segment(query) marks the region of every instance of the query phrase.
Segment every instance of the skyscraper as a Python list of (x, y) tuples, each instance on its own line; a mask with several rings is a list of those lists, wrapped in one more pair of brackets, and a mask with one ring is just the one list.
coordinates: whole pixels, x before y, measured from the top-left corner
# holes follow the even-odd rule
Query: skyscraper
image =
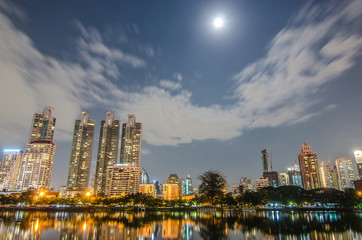
[(336, 164), (338, 175), (340, 190), (344, 190), (347, 188), (353, 188), (354, 186), (354, 180), (356, 180), (356, 176), (354, 171), (353, 164), (351, 159), (345, 158), (344, 157), (336, 160)]
[(263, 149), (265, 150), (261, 150), (262, 156), (263, 168), (263, 172), (268, 172), (269, 170), (269, 156), (267, 150), (268, 149)]
[(29, 141), (25, 150), (21, 155), (21, 158), (18, 176), (17, 177), (16, 190), (23, 191), (30, 188), (43, 189), (48, 189), (50, 186), (50, 181), (56, 145), (52, 142), (53, 140), (56, 119), (52, 115), (53, 107), (48, 106), (43, 109), (43, 114), (38, 113), (34, 113), (30, 134)]
[(29, 142), (44, 141), (53, 141), (53, 138), (55, 127), (56, 118), (52, 117), (52, 112), (55, 108), (48, 106), (46, 107), (45, 107), (42, 114), (38, 113), (34, 113), (33, 118), (30, 135), (29, 140)]
[(106, 112), (106, 120), (101, 121), (99, 141), (98, 148), (96, 169), (94, 186), (95, 188), (95, 193), (101, 192), (105, 192), (106, 188), (106, 182), (107, 168), (117, 163), (118, 150), (120, 127), (120, 120), (114, 120), (114, 116), (113, 112)]
[(20, 149), (5, 149), (4, 152), (2, 160), (0, 162), (0, 191), (15, 191), (16, 183), (17, 178), (20, 164), (21, 157), (21, 153)]
[(357, 165), (357, 169), (358, 173), (357, 173), (359, 178), (362, 179), (362, 151), (358, 150), (357, 150), (355, 151), (354, 152), (355, 160)]
[[(319, 167), (319, 172), (321, 187), (326, 188), (335, 188), (335, 185), (334, 187), (333, 183), (332, 167), (329, 161), (325, 162), (322, 162)], [(338, 186), (337, 187), (338, 189)]]
[(302, 182), (301, 174), (300, 173), (300, 169), (298, 165), (299, 164), (294, 164), (293, 167), (287, 169), (287, 170), (289, 185), (303, 187)]
[(320, 188), (321, 187), (319, 179), (319, 172), (317, 154), (312, 152), (310, 147), (305, 141), (300, 152), (298, 156), (301, 174), (303, 186), (303, 188), (307, 189), (307, 190), (311, 189)]
[(141, 151), (142, 124), (136, 122), (136, 118), (134, 114), (128, 114), (128, 122), (122, 124), (122, 137), (121, 141), (120, 162), (122, 164), (131, 164), (129, 165), (140, 167)]
[(67, 190), (78, 191), (84, 190), (88, 188), (90, 171), (92, 154), (95, 123), (95, 120), (89, 119), (89, 113), (85, 111), (82, 111), (81, 119), (75, 120), (75, 122), (71, 152), (69, 163), (68, 175), (67, 184)]

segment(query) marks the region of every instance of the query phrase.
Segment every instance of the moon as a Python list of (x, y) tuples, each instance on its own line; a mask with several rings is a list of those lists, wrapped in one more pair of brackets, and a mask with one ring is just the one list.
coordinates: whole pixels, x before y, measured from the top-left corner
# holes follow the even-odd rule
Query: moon
[(213, 24), (215, 28), (219, 28), (223, 27), (225, 22), (224, 19), (225, 18), (220, 17), (216, 17), (213, 22)]

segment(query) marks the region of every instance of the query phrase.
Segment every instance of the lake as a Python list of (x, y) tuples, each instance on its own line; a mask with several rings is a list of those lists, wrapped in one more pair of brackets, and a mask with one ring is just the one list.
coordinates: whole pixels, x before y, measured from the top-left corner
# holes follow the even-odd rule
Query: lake
[(0, 239), (123, 239), (226, 239), (362, 239), (362, 213), (350, 212), (293, 212), (271, 211), (223, 212), (145, 212), (147, 213), (119, 212), (81, 213), (71, 212), (1, 211), (0, 216)]

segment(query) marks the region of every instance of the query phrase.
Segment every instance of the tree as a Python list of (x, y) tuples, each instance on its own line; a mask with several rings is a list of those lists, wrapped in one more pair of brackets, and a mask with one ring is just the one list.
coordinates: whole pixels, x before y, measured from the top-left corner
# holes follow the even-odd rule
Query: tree
[(219, 171), (210, 170), (205, 172), (197, 178), (201, 181), (201, 183), (199, 187), (199, 191), (200, 195), (209, 201), (210, 201), (212, 206), (214, 206), (214, 203), (224, 195), (223, 190), (225, 189), (226, 185), (226, 181), (224, 177)]

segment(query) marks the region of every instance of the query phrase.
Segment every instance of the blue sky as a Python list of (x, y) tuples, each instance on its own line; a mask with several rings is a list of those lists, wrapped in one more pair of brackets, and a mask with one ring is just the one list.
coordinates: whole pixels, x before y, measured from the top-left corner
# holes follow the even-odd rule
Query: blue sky
[[(353, 149), (362, 148), (361, 108), (362, 66), (362, 1), (260, 1), (106, 1), (101, 4), (97, 1), (44, 1), (15, 3), (10, 1), (0, 1), (0, 104), (2, 115), (0, 122), (0, 148), (24, 147), (27, 140), (33, 112), (41, 112), (45, 105), (53, 106), (57, 121), (54, 141), (57, 146), (51, 185), (57, 187), (65, 184), (67, 173), (74, 120), (79, 118), (81, 110), (87, 110), (97, 122), (93, 156), (95, 156), (98, 140), (100, 120), (104, 119), (106, 110), (112, 110), (118, 119), (125, 123), (128, 113), (134, 113), (138, 121), (143, 122), (143, 135), (141, 164), (148, 172), (151, 178), (164, 182), (171, 172), (183, 177), (190, 173), (194, 179), (207, 169), (218, 169), (225, 175), (229, 183), (238, 183), (240, 177), (257, 178), (261, 176), (262, 166), (260, 150), (266, 148), (272, 153), (274, 170), (283, 171), (293, 163), (305, 140), (319, 156), (319, 161), (333, 161), (340, 157), (353, 158)], [(226, 22), (222, 28), (215, 28), (212, 23), (216, 16), (223, 16)]]

